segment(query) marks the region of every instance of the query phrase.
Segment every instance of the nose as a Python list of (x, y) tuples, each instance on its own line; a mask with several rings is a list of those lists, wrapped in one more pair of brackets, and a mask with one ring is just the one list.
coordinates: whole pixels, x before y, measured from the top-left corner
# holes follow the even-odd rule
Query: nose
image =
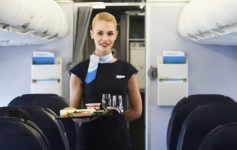
[(107, 35), (104, 35), (103, 37), (103, 41), (108, 41), (108, 39), (109, 39)]

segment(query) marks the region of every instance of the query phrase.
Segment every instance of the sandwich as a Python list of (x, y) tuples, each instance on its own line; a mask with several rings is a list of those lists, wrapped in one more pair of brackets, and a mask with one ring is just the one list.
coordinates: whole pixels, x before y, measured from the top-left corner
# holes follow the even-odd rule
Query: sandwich
[(88, 116), (92, 115), (95, 111), (95, 109), (78, 109), (71, 107), (67, 107), (62, 110), (60, 110), (60, 117), (66, 118), (69, 117), (77, 117), (84, 116)]

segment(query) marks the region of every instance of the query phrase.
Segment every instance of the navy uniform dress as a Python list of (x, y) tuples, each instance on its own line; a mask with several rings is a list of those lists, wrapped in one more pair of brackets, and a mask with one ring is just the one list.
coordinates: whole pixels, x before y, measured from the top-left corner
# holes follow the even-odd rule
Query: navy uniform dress
[[(112, 95), (122, 95), (124, 108), (126, 108), (126, 96), (128, 91), (127, 88), (128, 81), (132, 75), (137, 73), (137, 71), (132, 65), (125, 61), (117, 60), (115, 62), (111, 63), (98, 64), (98, 67), (96, 75), (96, 79), (89, 84), (84, 83), (89, 64), (89, 60), (85, 60), (74, 67), (69, 71), (79, 77), (83, 83), (83, 89), (84, 87), (83, 96), (83, 104), (89, 103), (93, 103), (97, 102), (101, 103), (102, 99), (102, 94), (110, 93)], [(128, 130), (123, 116), (116, 116), (112, 117), (103, 117), (89, 122), (83, 123), (80, 128), (79, 134), (79, 144), (80, 150), (131, 150), (128, 134)]]

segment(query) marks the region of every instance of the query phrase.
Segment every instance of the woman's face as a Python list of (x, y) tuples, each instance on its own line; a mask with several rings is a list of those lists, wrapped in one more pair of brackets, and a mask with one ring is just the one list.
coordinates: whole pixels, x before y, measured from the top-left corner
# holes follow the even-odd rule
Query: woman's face
[(95, 46), (95, 54), (99, 56), (104, 56), (110, 53), (111, 49), (113, 46), (116, 39), (118, 35), (118, 31), (117, 31), (115, 26), (112, 22), (101, 20), (102, 21), (97, 21), (94, 25), (93, 29), (91, 30), (90, 31), (91, 38), (94, 40)]

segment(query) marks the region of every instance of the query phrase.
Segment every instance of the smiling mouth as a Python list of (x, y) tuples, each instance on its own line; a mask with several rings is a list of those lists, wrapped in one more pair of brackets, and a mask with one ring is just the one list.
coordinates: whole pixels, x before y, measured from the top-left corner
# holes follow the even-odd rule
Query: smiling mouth
[(100, 45), (104, 47), (110, 46), (108, 45), (110, 44), (105, 43), (101, 44)]

